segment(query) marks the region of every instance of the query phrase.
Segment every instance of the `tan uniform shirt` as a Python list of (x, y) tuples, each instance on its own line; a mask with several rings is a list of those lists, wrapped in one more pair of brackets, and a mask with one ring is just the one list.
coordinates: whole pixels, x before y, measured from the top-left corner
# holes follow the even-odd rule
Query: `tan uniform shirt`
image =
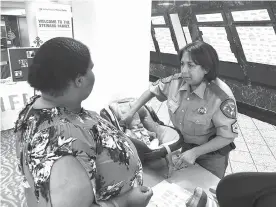
[(181, 78), (180, 73), (157, 81), (150, 86), (150, 90), (157, 98), (161, 102), (167, 100), (167, 104), (170, 118), (174, 126), (182, 132), (186, 143), (192, 143), (201, 145), (207, 142), (211, 135), (216, 135), (225, 138), (234, 138), (238, 136), (237, 117), (237, 111), (236, 102), (230, 88), (222, 81), (218, 78), (210, 83), (205, 82), (205, 81), (200, 84), (197, 89), (191, 92), (188, 84)]

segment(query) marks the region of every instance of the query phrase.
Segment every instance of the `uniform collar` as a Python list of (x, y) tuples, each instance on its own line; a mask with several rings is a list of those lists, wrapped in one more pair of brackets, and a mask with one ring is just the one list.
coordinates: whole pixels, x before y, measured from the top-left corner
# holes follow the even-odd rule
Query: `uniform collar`
[[(204, 80), (193, 92), (195, 94), (202, 99), (204, 98), (204, 95), (207, 84)], [(179, 87), (179, 91), (183, 90), (188, 91), (190, 91), (189, 83), (188, 85), (183, 79), (183, 84), (182, 82), (180, 89)]]
[(207, 84), (204, 80), (193, 92), (194, 93), (199, 97), (202, 99), (204, 98), (204, 95)]

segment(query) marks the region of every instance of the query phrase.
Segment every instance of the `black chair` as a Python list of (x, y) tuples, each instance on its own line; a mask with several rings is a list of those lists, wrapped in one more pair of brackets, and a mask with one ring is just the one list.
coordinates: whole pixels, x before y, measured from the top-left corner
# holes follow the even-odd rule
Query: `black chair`
[(276, 172), (244, 172), (242, 173), (237, 173), (229, 175), (223, 178), (219, 183), (217, 187), (216, 192), (217, 197), (220, 207), (276, 207)]

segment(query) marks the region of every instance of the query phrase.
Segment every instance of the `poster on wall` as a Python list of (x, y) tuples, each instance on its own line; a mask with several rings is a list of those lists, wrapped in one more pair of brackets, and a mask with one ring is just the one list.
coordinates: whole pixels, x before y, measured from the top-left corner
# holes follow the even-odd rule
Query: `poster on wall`
[(200, 14), (196, 15), (196, 18), (198, 22), (222, 22), (223, 20), (222, 14), (220, 13), (213, 13), (211, 14)]
[(230, 46), (230, 44), (227, 38), (227, 34), (225, 28), (223, 27), (199, 27), (199, 29), (203, 34), (203, 36), (202, 37), (205, 42), (213, 46), (217, 52), (219, 57), (219, 60), (228, 62), (232, 62), (237, 63), (237, 60), (235, 56), (232, 52)]
[(37, 9), (36, 16), (37, 30), (38, 36), (42, 42), (42, 43), (52, 38), (57, 37), (73, 37), (72, 28), (72, 19), (71, 21), (72, 16), (71, 9), (70, 5), (52, 4), (41, 4)]
[(237, 26), (236, 28), (241, 42), (246, 59), (249, 62), (264, 64), (272, 65), (276, 65), (276, 37), (275, 32), (272, 26), (247, 26), (243, 27)]
[(169, 28), (154, 28), (155, 32), (155, 37), (158, 43), (159, 47), (161, 53), (176, 54), (177, 54), (174, 44), (172, 40), (171, 34)]
[(163, 16), (154, 16), (152, 17), (151, 18), (152, 24), (155, 25), (165, 25), (165, 23), (166, 25), (165, 20)]

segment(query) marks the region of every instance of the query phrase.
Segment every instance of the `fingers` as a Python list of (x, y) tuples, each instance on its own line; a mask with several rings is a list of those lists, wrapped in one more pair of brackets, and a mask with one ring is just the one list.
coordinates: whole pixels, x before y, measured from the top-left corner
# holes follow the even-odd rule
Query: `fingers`
[(148, 193), (148, 197), (151, 198), (153, 196), (153, 192), (152, 189), (149, 189)]
[(153, 192), (151, 188), (145, 193), (147, 199), (145, 200), (149, 201), (153, 195)]
[(180, 157), (176, 163), (175, 162), (175, 167), (178, 169), (181, 165), (183, 162), (182, 158)]
[(143, 194), (145, 197), (147, 202), (150, 200), (153, 194), (153, 192), (151, 188), (144, 186), (140, 186), (140, 190)]
[(144, 193), (150, 190), (150, 188), (145, 186), (138, 186), (140, 187), (140, 191)]
[(153, 192), (151, 188), (149, 187), (144, 186), (140, 186), (141, 193), (142, 191), (145, 195), (146, 194), (151, 197), (153, 194)]
[(170, 178), (172, 176), (173, 170), (173, 168), (170, 164), (168, 171), (167, 178)]
[(185, 168), (191, 165), (194, 165), (185, 160), (185, 158), (181, 157), (180, 157), (174, 165), (174, 166), (176, 169), (180, 169)]

